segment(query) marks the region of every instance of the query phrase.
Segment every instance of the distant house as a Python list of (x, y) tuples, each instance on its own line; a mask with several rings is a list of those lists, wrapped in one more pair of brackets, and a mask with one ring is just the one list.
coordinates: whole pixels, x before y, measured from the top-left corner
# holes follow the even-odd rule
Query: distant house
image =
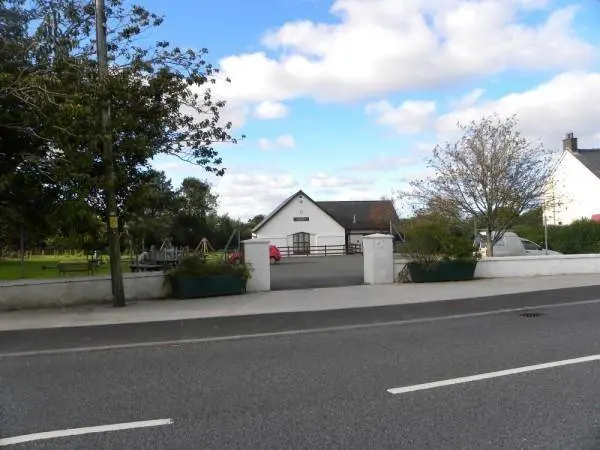
[(544, 209), (544, 216), (548, 225), (567, 225), (581, 218), (600, 220), (600, 149), (579, 149), (578, 144), (578, 139), (570, 132), (563, 141), (563, 150), (556, 164), (549, 186), (547, 204)]
[(399, 220), (392, 201), (388, 200), (362, 201), (334, 201), (316, 202), (301, 190), (284, 201), (253, 229), (253, 237), (269, 240), (272, 244), (282, 248), (289, 249), (288, 254), (305, 254), (322, 253), (326, 245), (333, 253), (337, 248), (339, 253), (352, 246), (361, 248), (363, 236), (375, 233), (395, 233)]

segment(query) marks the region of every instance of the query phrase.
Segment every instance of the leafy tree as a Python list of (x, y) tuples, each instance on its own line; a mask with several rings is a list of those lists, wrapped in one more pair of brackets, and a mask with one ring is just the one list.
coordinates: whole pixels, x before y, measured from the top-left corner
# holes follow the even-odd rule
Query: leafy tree
[[(101, 105), (110, 105), (112, 120), (108, 135), (113, 143), (118, 205), (122, 226), (128, 218), (141, 216), (138, 209), (144, 183), (154, 175), (149, 162), (158, 155), (169, 155), (194, 164), (220, 177), (226, 171), (215, 147), (221, 142), (238, 142), (230, 135), (231, 125), (222, 120), (221, 111), (225, 103), (212, 97), (210, 85), (223, 80), (213, 66), (206, 61), (207, 50), (181, 49), (163, 41), (147, 46), (140, 44), (140, 37), (163, 23), (163, 18), (123, 0), (107, 0), (106, 13), (109, 59), (109, 77), (99, 77), (95, 43), (95, 2), (88, 0), (0, 0), (0, 190), (0, 213), (12, 206), (2, 187), (13, 183), (13, 174), (27, 162), (44, 169), (42, 182), (57, 188), (56, 200), (70, 217), (53, 217), (58, 237), (71, 233), (82, 235), (84, 228), (88, 241), (99, 235), (97, 217), (106, 218), (107, 167), (101, 144), (105, 137), (99, 112)], [(155, 217), (151, 232), (154, 239), (166, 229), (167, 219)]]
[(427, 179), (411, 182), (412, 191), (406, 194), (420, 207), (427, 205), (447, 216), (459, 215), (463, 220), (479, 219), (481, 224), (487, 231), (488, 238), (487, 245), (488, 255), (492, 256), (493, 246), (524, 212), (541, 206), (551, 170), (551, 156), (543, 147), (524, 138), (517, 129), (517, 120), (513, 117), (503, 120), (494, 115), (466, 125), (459, 125), (464, 134), (458, 141), (436, 147), (428, 164), (434, 174)]
[(173, 222), (179, 211), (181, 202), (170, 181), (162, 171), (148, 170), (142, 177), (142, 181), (126, 200), (125, 207), (126, 214), (124, 218), (129, 228), (130, 235), (136, 248), (141, 249), (150, 245), (160, 245), (163, 239), (169, 237)]
[(192, 177), (187, 177), (182, 182), (179, 192), (179, 196), (181, 201), (182, 213), (188, 216), (193, 217), (200, 218), (204, 221), (211, 214), (216, 212), (218, 201), (218, 196), (211, 192), (211, 187), (208, 183)]
[(418, 261), (425, 263), (434, 263), (440, 260), (452, 260), (456, 259), (467, 260), (473, 260), (475, 251), (470, 231), (461, 222), (449, 220), (447, 216), (436, 213), (429, 213), (419, 215), (405, 222), (404, 227), (406, 231), (406, 241), (402, 246), (402, 252), (410, 255)]
[(12, 128), (21, 131), (21, 138), (40, 135), (46, 145), (44, 156), (53, 169), (52, 177), (57, 184), (69, 179), (69, 186), (103, 215), (105, 207), (104, 188), (104, 159), (99, 145), (101, 132), (98, 105), (110, 102), (113, 116), (111, 133), (114, 146), (120, 209), (125, 208), (125, 201), (150, 169), (149, 162), (159, 154), (171, 155), (200, 166), (212, 174), (223, 175), (222, 161), (214, 146), (220, 142), (237, 142), (229, 133), (231, 125), (222, 121), (220, 115), (224, 103), (212, 98), (209, 86), (219, 80), (218, 71), (205, 59), (207, 51), (176, 48), (163, 41), (147, 47), (138, 45), (140, 35), (161, 24), (164, 19), (138, 6), (127, 7), (123, 0), (108, 0), (106, 9), (110, 68), (110, 76), (105, 80), (99, 79), (95, 53), (94, 2), (87, 0), (35, 0), (34, 12), (26, 11), (21, 0), (5, 0), (2, 5), (20, 20), (14, 30), (9, 51), (22, 59), (23, 66), (10, 72), (3, 67), (1, 73), (3, 98), (16, 98), (31, 105), (38, 117), (39, 128), (32, 128), (33, 122), (30, 116), (21, 118), (12, 115), (16, 122)]
[(265, 219), (265, 215), (261, 214), (255, 216), (248, 221), (248, 225), (250, 229), (253, 229), (254, 228), (261, 222)]

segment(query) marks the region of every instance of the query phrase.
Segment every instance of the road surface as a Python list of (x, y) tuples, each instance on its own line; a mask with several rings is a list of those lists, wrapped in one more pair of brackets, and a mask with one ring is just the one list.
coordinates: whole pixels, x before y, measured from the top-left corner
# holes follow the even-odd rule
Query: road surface
[(285, 257), (278, 263), (271, 266), (271, 290), (299, 289), (333, 287), (360, 285), (364, 283), (364, 277), (363, 270), (364, 262), (362, 254), (354, 255), (324, 256), (301, 256)]
[[(239, 319), (207, 319), (184, 322), (0, 333), (0, 447), (36, 449), (199, 449), (364, 448), (473, 449), (600, 449), (600, 314), (599, 287), (500, 297), (487, 301), (488, 312), (481, 306), (486, 300), (446, 301), (443, 307), (429, 305), (313, 313)], [(538, 307), (516, 311), (509, 310), (518, 304)], [(35, 433), (56, 432), (50, 436)]]

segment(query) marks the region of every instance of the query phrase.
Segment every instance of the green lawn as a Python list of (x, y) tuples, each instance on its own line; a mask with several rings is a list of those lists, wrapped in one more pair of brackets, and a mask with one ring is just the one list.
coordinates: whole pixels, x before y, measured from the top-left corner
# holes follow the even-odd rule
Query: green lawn
[[(26, 259), (24, 265), (24, 278), (29, 279), (43, 279), (60, 277), (56, 266), (60, 262), (86, 262), (86, 255), (73, 256), (69, 255), (53, 256), (49, 255), (45, 256), (38, 255)], [(18, 259), (0, 259), (0, 280), (15, 280), (21, 278), (21, 261)], [(110, 273), (109, 260), (107, 256), (103, 255), (104, 264), (96, 269), (96, 275), (107, 275)], [(206, 260), (217, 260), (224, 259), (224, 252), (220, 251), (206, 254)], [(122, 265), (124, 273), (131, 273), (129, 259), (129, 255), (123, 255), (123, 260)], [(86, 272), (74, 272), (67, 275), (70, 277), (83, 276), (88, 276)]]
[[(62, 256), (58, 257), (52, 256), (35, 256), (25, 260), (24, 265), (24, 278), (31, 279), (40, 279), (55, 278), (59, 276), (58, 270), (56, 266), (60, 262), (86, 262), (86, 256)], [(0, 259), (0, 280), (15, 280), (21, 278), (21, 261), (18, 259)], [(108, 275), (110, 271), (107, 257), (103, 255), (104, 264), (97, 268), (96, 275)], [(130, 272), (129, 261), (128, 259), (122, 262), (123, 272)], [(67, 275), (70, 277), (83, 276), (87, 276), (87, 272), (74, 272)]]

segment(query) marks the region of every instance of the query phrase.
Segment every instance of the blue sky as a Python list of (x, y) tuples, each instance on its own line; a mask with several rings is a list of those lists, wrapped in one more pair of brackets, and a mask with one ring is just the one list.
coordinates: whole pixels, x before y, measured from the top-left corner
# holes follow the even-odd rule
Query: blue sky
[(218, 95), (229, 100), (225, 116), (235, 124), (234, 134), (247, 136), (243, 143), (219, 149), (229, 172), (221, 179), (210, 178), (198, 168), (163, 158), (156, 159), (155, 166), (166, 171), (176, 185), (187, 175), (208, 179), (220, 195), (221, 211), (240, 218), (267, 212), (299, 188), (318, 200), (378, 199), (405, 187), (408, 180), (428, 174), (424, 162), (434, 145), (456, 138), (456, 121), (469, 121), (490, 113), (518, 115), (523, 132), (553, 149), (559, 146), (563, 134), (573, 130), (584, 146), (600, 146), (600, 133), (596, 119), (600, 113), (600, 74), (598, 62), (600, 3), (594, 0), (569, 1), (565, 0), (273, 0), (258, 2), (235, 0), (176, 1), (142, 0), (143, 6), (166, 17), (164, 24), (147, 39), (166, 39), (181, 47), (209, 48), (209, 61), (220, 65), (233, 82), (218, 89)]

